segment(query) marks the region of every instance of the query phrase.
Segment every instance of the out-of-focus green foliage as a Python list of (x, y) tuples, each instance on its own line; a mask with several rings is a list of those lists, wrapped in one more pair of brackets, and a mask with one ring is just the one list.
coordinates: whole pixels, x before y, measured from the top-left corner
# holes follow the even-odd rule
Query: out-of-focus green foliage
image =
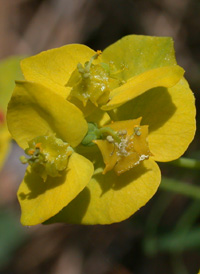
[(0, 271), (3, 266), (7, 263), (12, 256), (17, 247), (19, 247), (26, 237), (26, 235), (22, 229), (18, 221), (17, 222), (18, 218), (11, 210), (6, 209), (8, 210), (0, 210)]
[(19, 80), (23, 78), (20, 68), (19, 64), (22, 57), (18, 56), (14, 56), (0, 62), (0, 170), (3, 165), (10, 148), (10, 145), (11, 137), (8, 131), (6, 121), (6, 116), (7, 106), (14, 88), (15, 82), (16, 79), (20, 79)]

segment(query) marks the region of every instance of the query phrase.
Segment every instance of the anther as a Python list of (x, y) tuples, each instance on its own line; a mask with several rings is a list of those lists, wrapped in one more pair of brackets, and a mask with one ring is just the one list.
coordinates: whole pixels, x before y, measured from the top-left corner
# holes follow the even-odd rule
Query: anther
[(97, 50), (98, 57), (99, 56), (103, 53), (102, 52), (101, 50)]
[(140, 129), (140, 127), (135, 127), (134, 129), (134, 133), (138, 136), (142, 135), (141, 134)]
[(127, 130), (119, 130), (118, 133), (118, 135), (126, 135), (127, 134)]
[(29, 152), (28, 153), (29, 155), (33, 155), (35, 151), (36, 150), (31, 149), (27, 151)]
[(35, 148), (37, 148), (41, 149), (41, 143), (37, 143), (35, 146)]
[(110, 135), (109, 134), (106, 138), (106, 140), (110, 143), (114, 143), (114, 140), (112, 136)]

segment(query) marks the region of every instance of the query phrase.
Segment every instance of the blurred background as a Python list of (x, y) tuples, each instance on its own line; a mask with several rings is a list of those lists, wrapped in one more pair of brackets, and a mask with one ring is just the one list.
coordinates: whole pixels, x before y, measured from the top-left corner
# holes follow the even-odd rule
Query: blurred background
[[(23, 177), (25, 167), (21, 165), (18, 159), (22, 152), (13, 142), (12, 148), (4, 166), (0, 173), (0, 273), (21, 274), (38, 274), (42, 273), (59, 274), (131, 274), (196, 274), (200, 267), (200, 194), (195, 199), (179, 193), (168, 192), (161, 187), (152, 200), (143, 208), (129, 219), (121, 223), (105, 226), (54, 225), (48, 226), (22, 227), (20, 223), (20, 211), (16, 196), (17, 189)], [(123, 36), (130, 34), (139, 34), (161, 36), (170, 36), (174, 39), (178, 64), (186, 70), (186, 77), (196, 97), (197, 110), (200, 103), (199, 89), (200, 85), (200, 0), (94, 0), (0, 0), (0, 60), (15, 55), (29, 56), (41, 51), (71, 43), (80, 43), (85, 44), (96, 50), (103, 49)], [(198, 193), (199, 171), (178, 168), (166, 163), (160, 165), (163, 176), (184, 181), (189, 186), (195, 186)], [(200, 159), (199, 129), (195, 138), (185, 156)], [(197, 112), (197, 122), (199, 117)]]

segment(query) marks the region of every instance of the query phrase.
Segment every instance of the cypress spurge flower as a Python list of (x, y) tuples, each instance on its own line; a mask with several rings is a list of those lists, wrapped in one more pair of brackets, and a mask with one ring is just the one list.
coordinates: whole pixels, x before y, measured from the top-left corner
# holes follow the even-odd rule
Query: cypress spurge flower
[(25, 225), (34, 225), (45, 221), (56, 214), (79, 194), (89, 182), (93, 172), (93, 165), (89, 160), (74, 151), (74, 149), (81, 141), (87, 132), (88, 126), (80, 110), (75, 106), (48, 88), (36, 83), (23, 81), (25, 82), (18, 82), (12, 96), (8, 109), (8, 124), (13, 137), (14, 137), (20, 146), (24, 149), (27, 156), (21, 156), (22, 163), (28, 163), (27, 171), (18, 191), (18, 198), (20, 202), (22, 210), (21, 222)]
[(73, 149), (66, 143), (52, 135), (48, 136), (40, 136), (35, 138), (28, 143), (29, 147), (24, 152), (31, 158), (27, 158), (22, 155), (20, 159), (23, 164), (29, 163), (32, 170), (36, 173), (38, 173), (43, 180), (46, 181), (48, 175), (52, 177), (57, 177), (61, 176), (61, 171), (65, 170), (67, 166), (69, 156), (73, 153)]
[[(155, 194), (160, 182), (160, 170), (155, 161), (170, 161), (178, 158), (183, 154), (194, 137), (195, 127), (195, 114), (194, 97), (186, 81), (183, 77), (184, 70), (178, 66), (175, 59), (172, 38), (166, 38), (130, 35), (121, 39), (101, 52), (96, 52), (83, 45), (68, 45), (57, 49), (53, 49), (23, 60), (21, 65), (26, 82), (18, 82), (8, 109), (8, 121), (10, 132), (29, 157), (21, 159), (30, 164), (24, 180), (18, 191), (18, 196), (22, 210), (22, 223), (28, 225), (46, 221), (46, 223), (61, 222), (91, 224), (107, 224), (124, 220), (130, 216), (145, 204)], [(54, 163), (49, 169), (49, 159), (40, 138), (46, 139), (52, 138), (63, 144), (66, 155), (65, 168), (61, 170)], [(75, 155), (82, 160), (71, 166), (71, 161)], [(67, 177), (72, 172), (73, 176)], [(94, 166), (94, 173), (91, 166)], [(74, 195), (69, 194), (73, 191)]]
[(103, 174), (110, 170), (114, 169), (117, 175), (119, 175), (124, 172), (132, 168), (137, 165), (142, 161), (149, 158), (151, 154), (148, 145), (147, 141), (148, 133), (148, 126), (139, 126), (141, 119), (135, 119), (133, 120), (121, 121), (113, 123), (102, 129), (109, 128), (108, 134), (105, 140), (96, 140), (94, 141), (98, 146), (102, 154), (104, 162), (106, 166), (103, 172)]

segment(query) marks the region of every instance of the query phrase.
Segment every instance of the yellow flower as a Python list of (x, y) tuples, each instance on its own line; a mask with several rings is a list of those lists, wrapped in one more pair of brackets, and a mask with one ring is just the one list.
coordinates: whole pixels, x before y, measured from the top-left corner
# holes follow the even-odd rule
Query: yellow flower
[(106, 166), (103, 172), (103, 174), (113, 169), (117, 173), (115, 174), (119, 175), (123, 173), (137, 165), (142, 161), (149, 158), (151, 155), (148, 145), (147, 141), (148, 133), (148, 126), (140, 126), (141, 118), (138, 119), (115, 122), (103, 128), (105, 130), (107, 128), (113, 129), (117, 134), (117, 138), (115, 138), (116, 135), (109, 131), (107, 136), (105, 140), (94, 140), (93, 142), (97, 144), (102, 154)]
[[(194, 137), (195, 127), (195, 114), (194, 97), (186, 81), (183, 77), (184, 70), (178, 66), (175, 59), (172, 38), (166, 38), (130, 35), (121, 39), (102, 52), (96, 52), (83, 45), (68, 45), (57, 49), (53, 49), (23, 60), (21, 65), (26, 81), (18, 82), (8, 109), (8, 123), (11, 134), (21, 147), (27, 150), (28, 142), (39, 136), (48, 136), (53, 134), (62, 141), (73, 147), (73, 152), (69, 157), (69, 161), (66, 167), (66, 180), (60, 181), (60, 177), (55, 178), (48, 175), (46, 180), (34, 172), (27, 174), (18, 191), (18, 196), (22, 210), (22, 224), (30, 225), (48, 220), (46, 223), (63, 222), (89, 224), (107, 224), (124, 220), (130, 216), (145, 204), (155, 194), (160, 182), (160, 170), (155, 161), (170, 161), (178, 158), (183, 154)], [(69, 165), (75, 154), (84, 159), (84, 163), (77, 161), (73, 166)], [(83, 186), (76, 188), (75, 182), (78, 177)], [(94, 166), (94, 172), (92, 177), (90, 166), (91, 162)], [(63, 202), (57, 207), (58, 200)], [(34, 148), (38, 157), (38, 150)], [(74, 173), (68, 178), (70, 172)], [(69, 194), (74, 190), (74, 195)], [(44, 185), (49, 182), (50, 186)], [(56, 207), (55, 211), (51, 210)]]
[(93, 173), (93, 166), (91, 162), (79, 154), (75, 152), (73, 148), (79, 144), (87, 132), (87, 123), (79, 109), (50, 89), (37, 83), (23, 81), (17, 83), (8, 107), (7, 120), (8, 118), (8, 127), (13, 137), (31, 159), (21, 158), (22, 163), (29, 163), (24, 179), (21, 184), (18, 191), (18, 198), (20, 202), (22, 210), (21, 222), (25, 225), (34, 225), (45, 221), (56, 214), (82, 191), (89, 181)]
[(8, 131), (6, 123), (6, 113), (7, 105), (11, 96), (14, 86), (14, 81), (17, 77), (18, 79), (22, 78), (21, 71), (20, 72), (19, 62), (21, 58), (18, 56), (14, 56), (16, 57), (11, 57), (0, 62), (0, 169), (1, 169), (8, 154), (10, 147), (11, 141), (11, 137), (9, 132)]

